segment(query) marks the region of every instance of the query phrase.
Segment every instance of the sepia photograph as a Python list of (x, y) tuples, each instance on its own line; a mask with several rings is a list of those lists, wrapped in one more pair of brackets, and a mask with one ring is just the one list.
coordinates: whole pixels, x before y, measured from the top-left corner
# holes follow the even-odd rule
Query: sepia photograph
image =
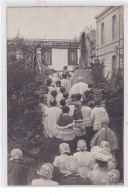
[(93, 185), (115, 186), (124, 185), (124, 112), (124, 17), (124, 6), (36, 6), (7, 7), (6, 11), (7, 77), (7, 186), (61, 186), (72, 185), (95, 186)]

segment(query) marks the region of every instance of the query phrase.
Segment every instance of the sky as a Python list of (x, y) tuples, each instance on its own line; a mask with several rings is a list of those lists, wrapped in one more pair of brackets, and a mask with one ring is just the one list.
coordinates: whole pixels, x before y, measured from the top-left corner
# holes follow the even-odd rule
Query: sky
[(47, 39), (71, 39), (75, 37), (73, 36), (79, 37), (80, 33), (84, 30), (86, 26), (92, 27), (92, 28), (96, 29), (96, 23), (95, 16), (104, 10), (107, 7), (94, 7), (83, 6), (79, 7), (13, 7), (7, 8), (7, 38), (15, 38), (19, 30), (21, 36), (22, 35), (25, 38), (41, 38), (41, 39), (45, 37)]

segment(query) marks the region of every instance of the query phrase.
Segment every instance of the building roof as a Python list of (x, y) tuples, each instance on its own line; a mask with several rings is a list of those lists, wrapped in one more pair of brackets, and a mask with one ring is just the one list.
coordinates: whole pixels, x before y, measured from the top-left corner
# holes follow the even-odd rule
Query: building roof
[(18, 37), (11, 39), (7, 39), (7, 45), (11, 45), (11, 44), (15, 45), (19, 42), (21, 42), (21, 44), (24, 43), (24, 44), (33, 46), (34, 45), (40, 45), (41, 47), (52, 48), (79, 48), (80, 44), (80, 42), (76, 39), (25, 39), (17, 38)]
[(109, 6), (101, 12), (97, 15), (96, 14), (95, 19), (98, 19), (99, 18), (111, 9), (115, 7), (118, 7), (116, 6)]

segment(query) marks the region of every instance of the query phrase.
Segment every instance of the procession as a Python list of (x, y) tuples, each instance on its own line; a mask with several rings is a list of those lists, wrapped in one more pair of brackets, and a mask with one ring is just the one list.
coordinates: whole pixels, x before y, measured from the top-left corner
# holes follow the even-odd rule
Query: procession
[[(98, 54), (93, 57), (92, 50), (96, 48), (96, 42), (92, 39), (91, 32), (94, 34), (94, 30), (90, 28), (90, 33), (83, 31), (80, 35), (79, 39), (67, 40), (51, 40), (43, 39), (36, 42), (31, 42), (21, 38), (19, 31), (17, 37), (13, 40), (8, 40), (8, 120), (8, 185), (50, 186), (69, 185), (123, 185), (123, 89), (123, 71), (121, 65), (116, 69), (112, 69), (112, 72), (107, 71), (106, 77), (104, 73), (106, 67)], [(15, 50), (15, 46), (17, 48), (16, 55), (11, 56), (11, 49)], [(64, 53), (68, 49), (68, 58)], [(64, 55), (69, 59), (63, 59)], [(115, 56), (111, 60), (115, 60)], [(79, 53), (79, 61), (78, 58), (78, 51)]]

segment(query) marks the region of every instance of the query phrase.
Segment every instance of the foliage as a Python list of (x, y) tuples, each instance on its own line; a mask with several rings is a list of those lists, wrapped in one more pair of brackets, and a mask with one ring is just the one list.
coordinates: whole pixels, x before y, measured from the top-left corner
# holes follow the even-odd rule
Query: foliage
[(105, 79), (104, 75), (103, 77), (102, 70), (102, 65), (100, 68), (100, 63), (98, 64), (91, 64), (93, 80), (94, 84), (94, 95), (93, 93), (94, 99), (97, 98), (98, 98), (105, 102), (107, 111), (108, 112), (110, 117), (115, 119), (118, 118), (123, 117), (123, 74), (121, 69), (119, 69), (112, 74), (109, 72)]
[(112, 74), (111, 78), (107, 80), (106, 81), (105, 83), (101, 84), (101, 86), (104, 92), (104, 95), (103, 95), (105, 99), (106, 103), (106, 107), (109, 114), (111, 118), (115, 118), (116, 119), (121, 117), (122, 119), (123, 115), (123, 78), (122, 71), (118, 70), (116, 73)]
[[(34, 67), (36, 64), (34, 59), (32, 62), (33, 52), (35, 48), (39, 45), (37, 45), (32, 48), (28, 47), (23, 40), (17, 40), (16, 45), (12, 43), (8, 48), (7, 66), (7, 90), (8, 96), (7, 100), (8, 116), (8, 150), (10, 154), (11, 149), (15, 148), (19, 148), (23, 151), (24, 155), (24, 161), (25, 165), (27, 165), (31, 167), (43, 162), (51, 160), (51, 156), (53, 159), (54, 151), (51, 155), (51, 150), (48, 153), (45, 151), (51, 149), (51, 143), (52, 139), (46, 139), (43, 134), (43, 127), (41, 123), (42, 117), (42, 112), (40, 109), (39, 103), (45, 103), (45, 92), (46, 94), (45, 78), (49, 73), (50, 70), (47, 67), (45, 70), (45, 76), (39, 75), (37, 71), (39, 69)], [(17, 61), (15, 54), (9, 54), (19, 48), (23, 54), (24, 57)]]
[(8, 116), (8, 136), (9, 138), (18, 137), (16, 138), (26, 137), (30, 136), (30, 131), (32, 135), (41, 134), (43, 133), (43, 128), (41, 124), (42, 114), (39, 107), (38, 106), (39, 103), (44, 101), (45, 100), (45, 96), (44, 95), (46, 87), (45, 86), (45, 78), (43, 77), (36, 77), (34, 73), (25, 68), (25, 65), (20, 64), (20, 65), (17, 63), (15, 58), (13, 57), (9, 62), (8, 66), (7, 79), (7, 83), (8, 87), (7, 90), (8, 96), (7, 100)]

